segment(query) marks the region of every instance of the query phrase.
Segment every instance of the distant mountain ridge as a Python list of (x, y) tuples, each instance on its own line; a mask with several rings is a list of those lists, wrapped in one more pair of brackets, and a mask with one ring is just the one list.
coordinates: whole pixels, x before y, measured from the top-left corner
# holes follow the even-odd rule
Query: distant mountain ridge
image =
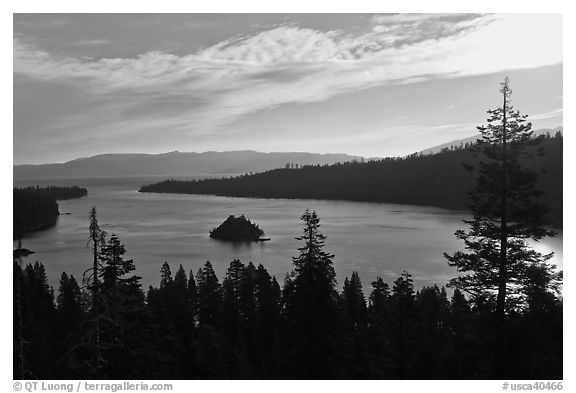
[[(470, 137), (455, 140), (439, 145), (420, 151), (421, 154), (434, 154), (439, 152), (443, 149), (447, 148), (449, 149), (453, 147), (456, 148), (462, 147), (468, 143), (474, 144), (478, 139), (482, 139), (480, 134), (477, 134)], [(563, 126), (557, 126), (559, 127), (533, 130), (533, 135), (535, 136), (549, 134), (553, 136), (557, 132), (563, 132)]]
[[(441, 151), (437, 154), (414, 154), (403, 158), (399, 157), (327, 166), (307, 166), (297, 169), (276, 169), (248, 176), (238, 176), (219, 179), (215, 178), (198, 180), (166, 180), (140, 187), (140, 192), (213, 195), (239, 197), (268, 198), (341, 200), (431, 206), (455, 210), (467, 210), (469, 206), (469, 192), (475, 185), (476, 175), (464, 169), (463, 162), (477, 169), (482, 156), (473, 152), (470, 148), (455, 148)], [(545, 193), (540, 198), (541, 203), (550, 209), (547, 220), (557, 226), (562, 227), (563, 197), (563, 138), (561, 134), (543, 138), (541, 145), (530, 147), (532, 155), (523, 162), (529, 170), (539, 174), (537, 188)], [(540, 147), (543, 154), (539, 154)]]
[(138, 153), (116, 154), (103, 154), (85, 158), (81, 158), (62, 163), (31, 165), (14, 165), (13, 170), (14, 178), (60, 177), (134, 176), (156, 175), (177, 176), (200, 174), (228, 174), (252, 172), (261, 172), (267, 170), (284, 167), (288, 163), (301, 165), (332, 164), (339, 162), (345, 162), (364, 159), (362, 157), (343, 154), (325, 154), (298, 152), (276, 152), (266, 153), (247, 150), (243, 151), (216, 152), (212, 151), (202, 153), (177, 151), (159, 154), (144, 154)]

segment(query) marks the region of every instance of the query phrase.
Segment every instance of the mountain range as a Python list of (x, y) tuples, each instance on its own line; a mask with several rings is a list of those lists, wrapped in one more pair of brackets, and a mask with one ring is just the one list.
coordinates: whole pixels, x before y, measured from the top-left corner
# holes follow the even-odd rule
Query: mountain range
[[(266, 153), (249, 150), (220, 152), (212, 151), (199, 153), (195, 152), (180, 152), (176, 151), (159, 154), (126, 153), (122, 154), (103, 154), (85, 158), (80, 158), (63, 163), (57, 163), (33, 165), (14, 165), (13, 170), (14, 178), (92, 177), (152, 176), (156, 175), (169, 177), (190, 175), (209, 174), (221, 175), (260, 172), (278, 168), (284, 168), (286, 164), (311, 165), (329, 165), (343, 162), (376, 160), (380, 158), (366, 158), (345, 154), (324, 154), (301, 152), (274, 152)], [(432, 154), (437, 153), (444, 149), (449, 149), (463, 146), (467, 143), (474, 143), (480, 136), (479, 134), (467, 138), (456, 140), (423, 150), (420, 154)], [(562, 132), (562, 127), (557, 127), (553, 129), (540, 129), (534, 131), (534, 135), (549, 134), (553, 135), (557, 132)]]
[(241, 151), (217, 152), (213, 151), (200, 153), (192, 152), (180, 152), (176, 151), (162, 154), (104, 154), (85, 158), (81, 158), (62, 163), (31, 165), (14, 165), (13, 170), (14, 178), (69, 177), (131, 176), (157, 175), (178, 176), (200, 174), (234, 174), (265, 171), (276, 168), (284, 168), (286, 164), (311, 165), (319, 164), (323, 165), (364, 159), (362, 157), (343, 154), (322, 154), (299, 152), (277, 152), (265, 153), (247, 150)]

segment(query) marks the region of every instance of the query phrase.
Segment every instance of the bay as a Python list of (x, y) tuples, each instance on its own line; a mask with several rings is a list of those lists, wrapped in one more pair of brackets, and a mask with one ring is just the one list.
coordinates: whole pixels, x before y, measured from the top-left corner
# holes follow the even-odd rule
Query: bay
[[(390, 284), (405, 270), (412, 274), (417, 288), (431, 284), (445, 285), (450, 278), (456, 275), (455, 269), (447, 265), (443, 252), (449, 253), (462, 248), (462, 242), (454, 237), (454, 232), (466, 226), (461, 222), (470, 215), (466, 212), (419, 206), (337, 201), (239, 198), (198, 195), (155, 194), (137, 192), (139, 186), (169, 178), (165, 176), (150, 177), (15, 179), (14, 186), (43, 185), (77, 185), (88, 189), (88, 197), (58, 202), (61, 214), (56, 225), (47, 230), (26, 234), (22, 244), (36, 253), (27, 257), (26, 262), (41, 261), (46, 267), (50, 285), (57, 288), (60, 275), (64, 271), (78, 278), (92, 264), (88, 245), (88, 214), (92, 206), (96, 206), (100, 225), (109, 234), (115, 233), (126, 246), (126, 257), (134, 260), (145, 289), (150, 285), (159, 286), (161, 264), (166, 260), (174, 273), (181, 263), (187, 272), (191, 270), (195, 273), (207, 260), (211, 261), (218, 276), (221, 280), (230, 261), (237, 258), (245, 262), (262, 263), (282, 285), (284, 277), (292, 268), (292, 256), (296, 256), (301, 242), (294, 238), (300, 234), (302, 227), (299, 218), (306, 209), (316, 210), (321, 220), (321, 230), (327, 236), (325, 249), (335, 255), (334, 264), (340, 288), (345, 277), (355, 270), (359, 272), (366, 292), (374, 279), (379, 275)], [(208, 233), (232, 214), (237, 215), (244, 214), (263, 229), (271, 241), (258, 243), (231, 243), (210, 239)], [(553, 262), (562, 268), (562, 230), (558, 230), (558, 236), (533, 244), (541, 252), (555, 252)], [(211, 177), (215, 175), (196, 175), (178, 178), (185, 179)]]

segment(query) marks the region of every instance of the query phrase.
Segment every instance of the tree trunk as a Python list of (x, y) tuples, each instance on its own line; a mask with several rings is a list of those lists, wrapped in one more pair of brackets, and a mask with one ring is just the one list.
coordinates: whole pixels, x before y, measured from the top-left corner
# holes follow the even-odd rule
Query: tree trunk
[(508, 85), (508, 81), (506, 78), (503, 90), (503, 95), (504, 99), (503, 104), (502, 139), (502, 180), (500, 236), (500, 253), (499, 264), (498, 287), (497, 301), (495, 319), (495, 343), (494, 358), (495, 374), (496, 378), (503, 379), (505, 376), (505, 369), (506, 362), (504, 329), (505, 313), (505, 306), (507, 287), (507, 221), (508, 217), (507, 206), (507, 110)]

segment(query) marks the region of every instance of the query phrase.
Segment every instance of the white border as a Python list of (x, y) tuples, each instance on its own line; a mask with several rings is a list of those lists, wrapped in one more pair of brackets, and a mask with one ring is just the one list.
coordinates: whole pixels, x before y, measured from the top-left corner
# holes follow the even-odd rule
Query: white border
[[(357, 0), (344, 2), (300, 0), (277, 2), (265, 0), (193, 1), (180, 0), (140, 1), (99, 0), (88, 3), (76, 0), (28, 0), (24, 1), (10, 0), (3, 3), (0, 24), (2, 32), (2, 94), (2, 132), (1, 154), (3, 186), (1, 195), (4, 209), (0, 230), (3, 241), (3, 274), (0, 297), (3, 312), (9, 314), (2, 325), (3, 354), (1, 366), (2, 378), (0, 384), (2, 391), (12, 391), (12, 341), (11, 337), (12, 299), (11, 229), (12, 203), (12, 154), (13, 104), (12, 59), (13, 13), (83, 13), (90, 12), (113, 13), (181, 13), (185, 12), (202, 13), (212, 12), (245, 13), (253, 12), (300, 13), (348, 12), (355, 13), (386, 12), (437, 12), (564, 13), (564, 105), (568, 108), (574, 108), (574, 40), (568, 37), (576, 37), (575, 27), (576, 21), (567, 1), (548, 0), (515, 2), (498, 0), (484, 0), (480, 2), (448, 1), (444, 0), (387, 2), (380, 0)], [(497, 381), (274, 381), (248, 382), (226, 381), (174, 381), (174, 391), (189, 392), (200, 389), (246, 391), (271, 391), (293, 393), (295, 389), (329, 389), (334, 392), (364, 389), (385, 388), (394, 391), (441, 391), (491, 392), (501, 391), (502, 383)], [(573, 270), (571, 263), (574, 259), (574, 207), (566, 202), (563, 234), (564, 238), (565, 281), (564, 288), (565, 311), (564, 316), (564, 391), (574, 391), (574, 380), (570, 370), (574, 370), (574, 311)], [(564, 111), (565, 146), (564, 175), (564, 201), (574, 201), (574, 136), (574, 121), (571, 111)]]

